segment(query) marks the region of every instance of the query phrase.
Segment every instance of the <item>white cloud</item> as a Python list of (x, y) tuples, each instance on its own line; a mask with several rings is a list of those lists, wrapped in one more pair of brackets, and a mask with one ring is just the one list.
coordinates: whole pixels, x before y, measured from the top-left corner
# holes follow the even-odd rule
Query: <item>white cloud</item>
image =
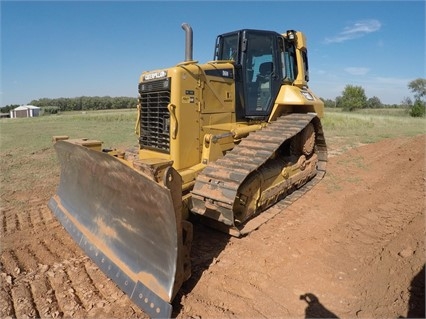
[(348, 67), (344, 69), (346, 72), (352, 75), (363, 75), (367, 74), (370, 70), (369, 68), (363, 67)]
[(367, 34), (380, 30), (381, 26), (380, 21), (373, 19), (368, 20), (364, 20), (358, 21), (349, 26), (345, 27), (341, 32), (336, 35), (325, 39), (325, 43), (339, 43), (358, 38), (362, 37)]
[(412, 79), (404, 78), (385, 77), (384, 77), (376, 77), (375, 80), (377, 83), (382, 84), (388, 85), (403, 86), (408, 87), (408, 83), (413, 80)]

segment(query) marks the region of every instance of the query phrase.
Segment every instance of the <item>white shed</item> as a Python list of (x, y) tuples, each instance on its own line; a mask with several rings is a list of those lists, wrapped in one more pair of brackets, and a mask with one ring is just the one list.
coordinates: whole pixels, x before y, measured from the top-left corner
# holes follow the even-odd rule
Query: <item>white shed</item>
[(41, 115), (40, 114), (40, 108), (36, 106), (30, 105), (22, 105), (10, 111), (10, 117), (13, 118), (33, 117)]

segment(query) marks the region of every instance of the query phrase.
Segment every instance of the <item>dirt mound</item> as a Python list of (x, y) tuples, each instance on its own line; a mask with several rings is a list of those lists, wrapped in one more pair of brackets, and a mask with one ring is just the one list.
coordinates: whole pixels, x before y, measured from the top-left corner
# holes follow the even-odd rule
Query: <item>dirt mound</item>
[[(289, 208), (243, 239), (237, 239), (196, 224), (192, 255), (193, 276), (185, 283), (173, 304), (176, 317), (329, 317), (424, 317), (425, 207), (425, 155), (426, 135), (413, 138), (393, 139), (359, 147), (330, 158), (325, 179), (311, 191)], [(146, 317), (83, 253), (51, 214), (46, 204), (58, 180), (45, 180), (30, 195), (17, 192), (3, 195), (1, 213), (2, 222), (1, 235), (0, 317), (92, 317), (127, 318)], [(16, 198), (25, 199), (26, 206), (14, 205)]]

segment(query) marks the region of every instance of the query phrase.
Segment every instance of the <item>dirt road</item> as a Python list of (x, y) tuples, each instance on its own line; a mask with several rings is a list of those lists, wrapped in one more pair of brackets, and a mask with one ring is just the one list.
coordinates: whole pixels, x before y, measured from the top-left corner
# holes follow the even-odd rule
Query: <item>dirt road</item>
[[(289, 318), (322, 317), (363, 318), (424, 317), (425, 213), (425, 159), (426, 135), (417, 137), (385, 140), (375, 144), (365, 145), (340, 154), (338, 149), (332, 149), (325, 179), (311, 191), (289, 208), (243, 239), (232, 238), (200, 225), (196, 225), (192, 255), (193, 275), (184, 285), (173, 303), (175, 316), (182, 318), (242, 317), (247, 318)], [(2, 191), (1, 266), (0, 317), (90, 317), (127, 318), (146, 317), (82, 252), (51, 214), (46, 205), (58, 181), (57, 176), (35, 186), (30, 194), (17, 191)], [(26, 204), (19, 207), (14, 204), (18, 198)]]

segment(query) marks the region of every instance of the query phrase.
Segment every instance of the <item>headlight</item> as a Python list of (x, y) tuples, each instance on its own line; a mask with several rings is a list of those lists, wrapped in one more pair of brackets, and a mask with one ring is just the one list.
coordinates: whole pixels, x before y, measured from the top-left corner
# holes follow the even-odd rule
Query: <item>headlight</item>
[(166, 79), (154, 80), (155, 81), (141, 82), (139, 84), (139, 93), (145, 92), (162, 91), (169, 91), (170, 89), (171, 78), (164, 78)]
[(307, 100), (312, 101), (314, 100), (314, 97), (307, 91), (301, 91), (301, 93)]

